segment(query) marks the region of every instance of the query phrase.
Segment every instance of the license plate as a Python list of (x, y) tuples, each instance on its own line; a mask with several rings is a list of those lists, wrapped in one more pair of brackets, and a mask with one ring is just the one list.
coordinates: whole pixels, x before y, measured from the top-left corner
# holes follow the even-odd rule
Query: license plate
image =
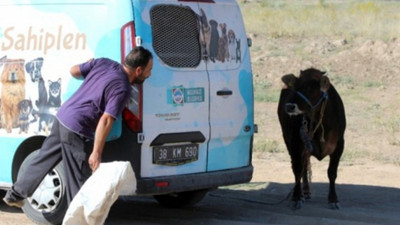
[(153, 147), (153, 162), (154, 164), (165, 165), (175, 166), (184, 164), (198, 160), (198, 153), (199, 145), (197, 144), (186, 144), (184, 145), (179, 145), (159, 146)]

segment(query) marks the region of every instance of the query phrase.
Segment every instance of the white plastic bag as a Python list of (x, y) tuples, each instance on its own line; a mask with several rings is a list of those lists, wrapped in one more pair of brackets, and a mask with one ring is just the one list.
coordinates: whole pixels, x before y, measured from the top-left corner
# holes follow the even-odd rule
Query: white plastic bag
[(63, 221), (63, 225), (99, 225), (104, 224), (106, 218), (112, 205), (117, 199), (119, 195), (134, 195), (136, 188), (136, 181), (134, 173), (130, 163), (128, 162), (112, 162), (110, 163), (101, 163), (99, 167), (85, 183), (70, 204)]

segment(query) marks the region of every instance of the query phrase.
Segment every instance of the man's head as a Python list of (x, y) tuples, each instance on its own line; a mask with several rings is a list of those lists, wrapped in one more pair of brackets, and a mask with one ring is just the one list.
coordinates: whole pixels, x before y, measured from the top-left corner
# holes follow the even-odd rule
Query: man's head
[(129, 80), (131, 84), (135, 83), (140, 84), (144, 82), (144, 80), (150, 77), (152, 68), (153, 66), (153, 58), (151, 52), (144, 48), (140, 46), (138, 46), (131, 50), (130, 53), (126, 56), (124, 64), (124, 68), (128, 74)]

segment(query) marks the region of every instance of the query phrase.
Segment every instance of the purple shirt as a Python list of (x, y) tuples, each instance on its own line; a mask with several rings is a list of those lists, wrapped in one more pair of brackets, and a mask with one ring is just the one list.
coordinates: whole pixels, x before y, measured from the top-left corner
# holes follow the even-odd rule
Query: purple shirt
[(95, 130), (99, 120), (103, 113), (107, 113), (116, 119), (121, 113), (129, 97), (131, 88), (128, 78), (123, 69), (121, 64), (106, 58), (100, 58), (79, 65), (82, 76), (85, 78), (84, 81), (77, 91), (62, 105), (58, 111), (57, 116), (58, 120), (67, 128), (76, 133), (84, 136), (93, 140)]

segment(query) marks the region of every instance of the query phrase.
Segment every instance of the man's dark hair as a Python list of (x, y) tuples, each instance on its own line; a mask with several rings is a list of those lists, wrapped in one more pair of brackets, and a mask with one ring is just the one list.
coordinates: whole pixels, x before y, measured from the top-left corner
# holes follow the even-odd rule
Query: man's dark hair
[(146, 67), (148, 63), (153, 57), (151, 52), (141, 46), (136, 46), (138, 47), (133, 48), (127, 56), (126, 56), (124, 64), (129, 67), (134, 68), (136, 68), (140, 66), (145, 67)]

